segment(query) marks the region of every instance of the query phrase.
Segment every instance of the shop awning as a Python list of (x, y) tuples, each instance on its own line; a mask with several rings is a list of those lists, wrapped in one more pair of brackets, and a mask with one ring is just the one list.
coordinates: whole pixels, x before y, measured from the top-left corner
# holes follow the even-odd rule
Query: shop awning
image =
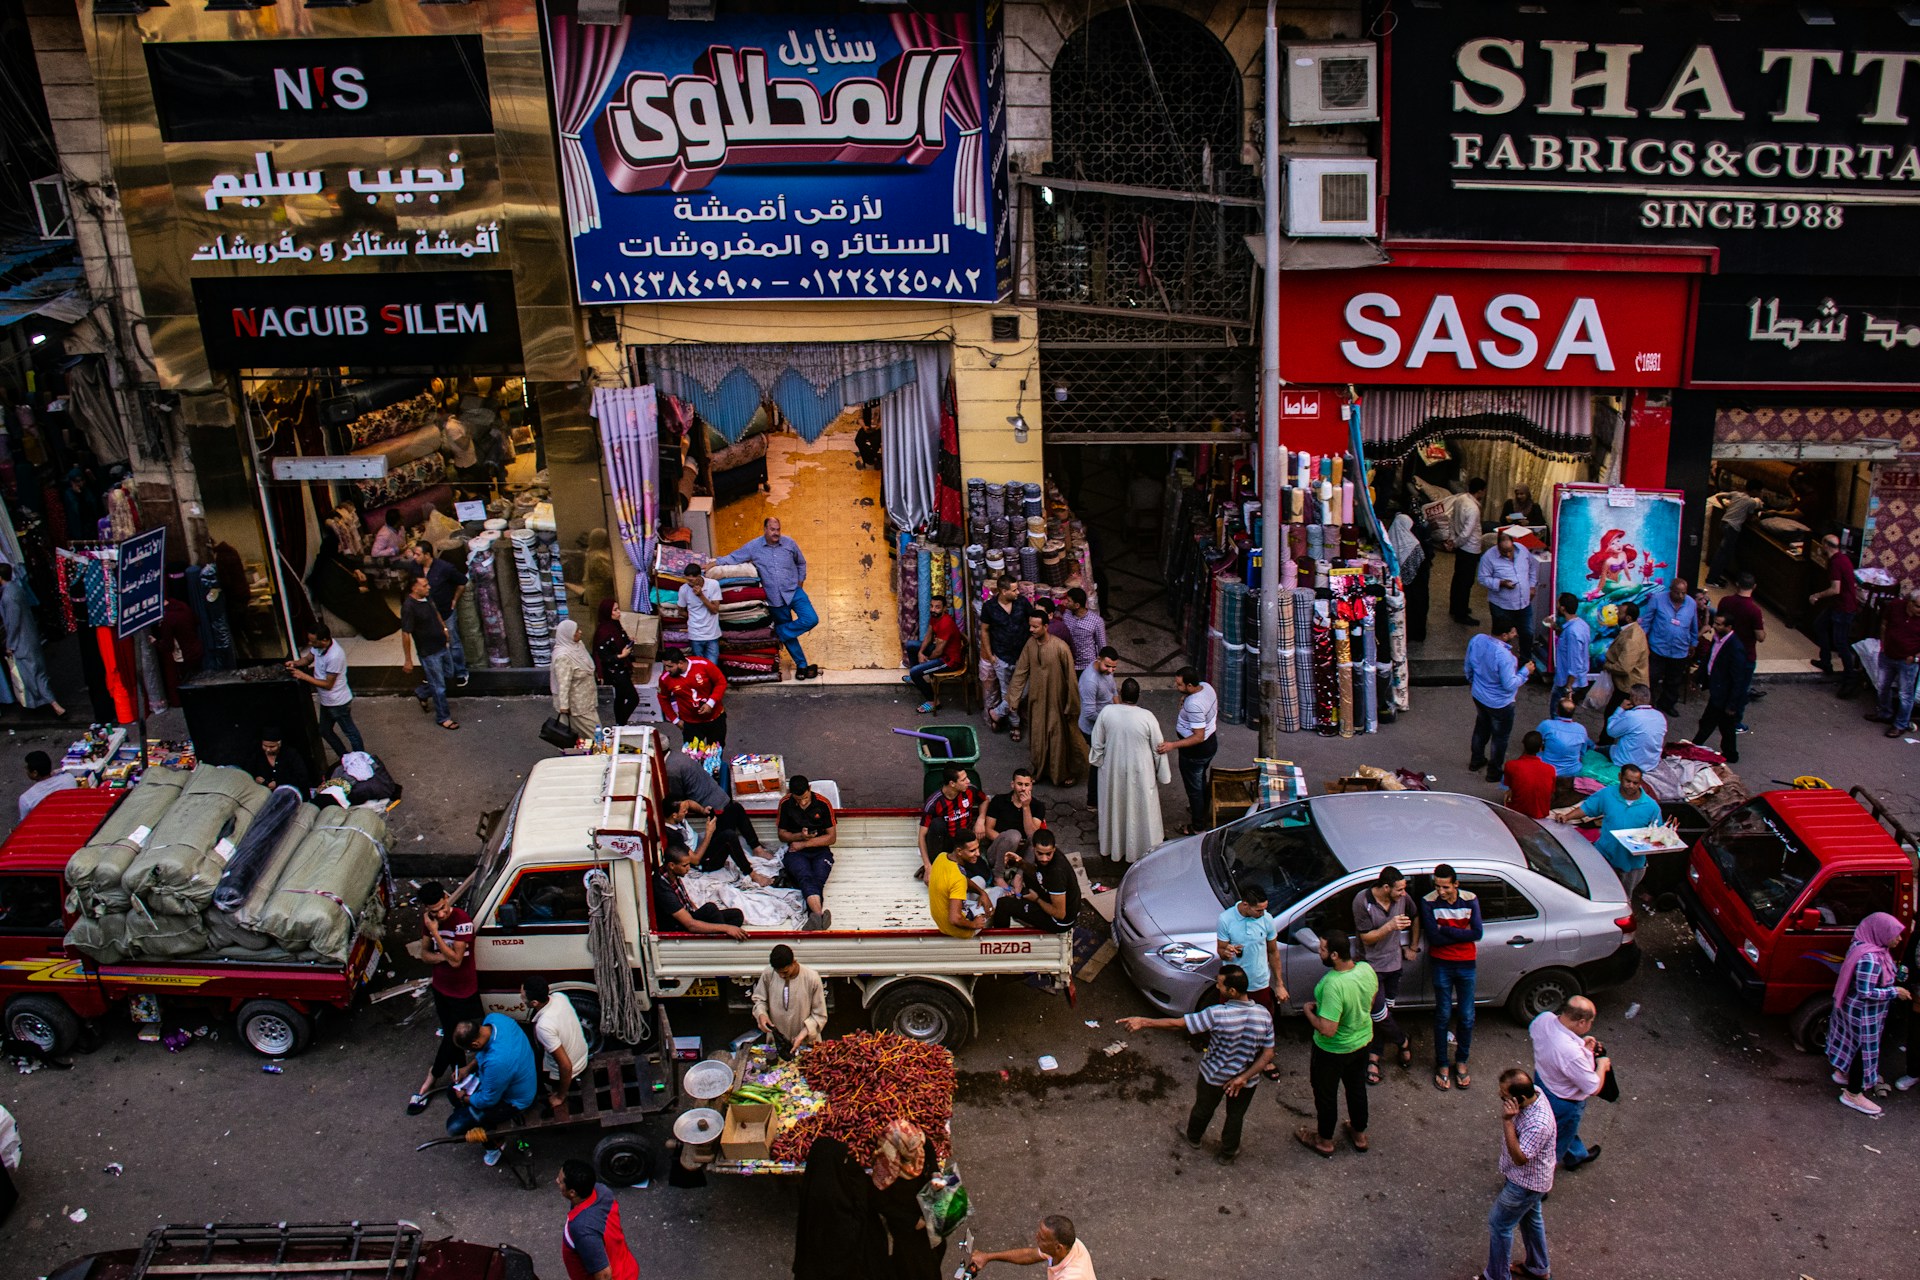
[[(77, 264), (65, 264), (37, 274), (17, 284), (0, 288), (0, 327), (37, 315), (62, 324), (73, 324), (88, 314), (92, 305), (85, 291), (82, 268)], [(4, 275), (4, 262), (0, 260), (0, 275)]]

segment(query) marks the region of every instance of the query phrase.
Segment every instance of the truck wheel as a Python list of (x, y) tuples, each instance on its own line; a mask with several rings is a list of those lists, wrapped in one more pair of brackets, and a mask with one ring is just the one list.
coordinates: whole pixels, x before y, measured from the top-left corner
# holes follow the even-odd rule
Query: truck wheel
[(642, 1131), (633, 1130), (608, 1135), (597, 1143), (592, 1154), (592, 1163), (599, 1176), (610, 1185), (616, 1187), (629, 1187), (651, 1180), (660, 1164), (662, 1149), (652, 1136)]
[(956, 1051), (968, 1043), (972, 1030), (971, 1011), (958, 995), (945, 987), (916, 982), (899, 984), (884, 990), (870, 1011), (870, 1023), (876, 1030), (887, 1031), (924, 1043), (939, 1044)]
[(591, 991), (568, 991), (564, 993), (573, 1007), (584, 1037), (589, 1057), (614, 1043), (605, 1034), (601, 1025), (601, 1009), (597, 994)]
[(25, 995), (14, 998), (6, 1007), (5, 1026), (8, 1037), (34, 1045), (44, 1053), (52, 1055), (64, 1055), (74, 1048), (82, 1032), (81, 1022), (64, 1003), (51, 997), (36, 995)]
[(1792, 1042), (1804, 1052), (1818, 1054), (1825, 1053), (1833, 1012), (1831, 998), (1820, 996), (1807, 1001), (1791, 1015), (1788, 1026)]
[(311, 1039), (312, 1023), (310, 1018), (284, 1002), (273, 1000), (253, 1000), (242, 1005), (236, 1016), (239, 1032), (248, 1045), (261, 1055), (274, 1058), (295, 1056), (305, 1050)]
[(1549, 968), (1530, 973), (1523, 977), (1510, 994), (1507, 1004), (1508, 1012), (1524, 1026), (1529, 1024), (1542, 1012), (1557, 1011), (1567, 999), (1582, 993), (1582, 985), (1574, 972), (1561, 968)]

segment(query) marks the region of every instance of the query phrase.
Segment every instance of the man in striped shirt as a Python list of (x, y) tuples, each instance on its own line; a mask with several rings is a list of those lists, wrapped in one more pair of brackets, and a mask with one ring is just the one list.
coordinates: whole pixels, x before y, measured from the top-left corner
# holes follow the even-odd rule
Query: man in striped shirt
[(1221, 1003), (1183, 1017), (1167, 1018), (1125, 1017), (1119, 1021), (1130, 1033), (1148, 1029), (1182, 1030), (1193, 1036), (1210, 1032), (1208, 1046), (1201, 1061), (1195, 1103), (1185, 1124), (1176, 1126), (1186, 1143), (1197, 1149), (1222, 1099), (1227, 1102), (1218, 1161), (1227, 1165), (1237, 1156), (1245, 1114), (1252, 1104), (1254, 1085), (1273, 1056), (1274, 1029), (1272, 1015), (1249, 997), (1247, 972), (1238, 965), (1223, 964), (1215, 984)]

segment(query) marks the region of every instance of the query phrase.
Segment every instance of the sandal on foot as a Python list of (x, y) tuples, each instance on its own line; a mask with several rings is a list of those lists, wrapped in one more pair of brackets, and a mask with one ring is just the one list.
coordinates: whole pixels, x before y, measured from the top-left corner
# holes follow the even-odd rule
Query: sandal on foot
[(1402, 1045), (1398, 1052), (1398, 1065), (1403, 1069), (1410, 1068), (1413, 1056), (1410, 1045)]
[(439, 727), (445, 730), (452, 731), (456, 730), (460, 727), (458, 723), (451, 719), (439, 721)]
[(1449, 1091), (1452, 1087), (1452, 1082), (1447, 1070), (1443, 1068), (1435, 1072), (1433, 1084), (1436, 1089), (1442, 1091)]
[(417, 1093), (411, 1096), (405, 1112), (410, 1116), (416, 1116), (423, 1113), (429, 1107), (429, 1098), (425, 1095)]
[(1329, 1143), (1322, 1148), (1316, 1130), (1309, 1126), (1300, 1126), (1295, 1131), (1296, 1140), (1309, 1150), (1325, 1159), (1330, 1159), (1336, 1153), (1333, 1144)]
[(1381, 1064), (1378, 1059), (1374, 1059), (1369, 1062), (1367, 1070), (1367, 1082), (1369, 1086), (1377, 1086), (1382, 1083)]
[(923, 702), (917, 709), (918, 713), (923, 715), (930, 714), (936, 709), (931, 701)]
[(1351, 1146), (1356, 1153), (1365, 1154), (1370, 1150), (1370, 1142), (1364, 1133), (1356, 1133), (1353, 1128), (1351, 1122), (1347, 1122), (1343, 1126)]
[(1023, 735), (1020, 729), (1016, 728), (1011, 730), (1009, 735), (1011, 741), (1017, 743), (1023, 740)]
[(1463, 1090), (1470, 1089), (1472, 1084), (1471, 1078), (1467, 1071), (1457, 1064), (1454, 1069), (1454, 1079), (1456, 1087)]

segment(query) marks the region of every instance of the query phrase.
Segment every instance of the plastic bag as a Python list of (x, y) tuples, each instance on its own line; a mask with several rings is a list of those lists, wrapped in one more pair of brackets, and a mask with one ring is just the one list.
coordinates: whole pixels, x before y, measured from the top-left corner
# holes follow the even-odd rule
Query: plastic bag
[(931, 1248), (939, 1248), (970, 1214), (969, 1196), (962, 1182), (957, 1164), (951, 1164), (931, 1178), (916, 1196)]

